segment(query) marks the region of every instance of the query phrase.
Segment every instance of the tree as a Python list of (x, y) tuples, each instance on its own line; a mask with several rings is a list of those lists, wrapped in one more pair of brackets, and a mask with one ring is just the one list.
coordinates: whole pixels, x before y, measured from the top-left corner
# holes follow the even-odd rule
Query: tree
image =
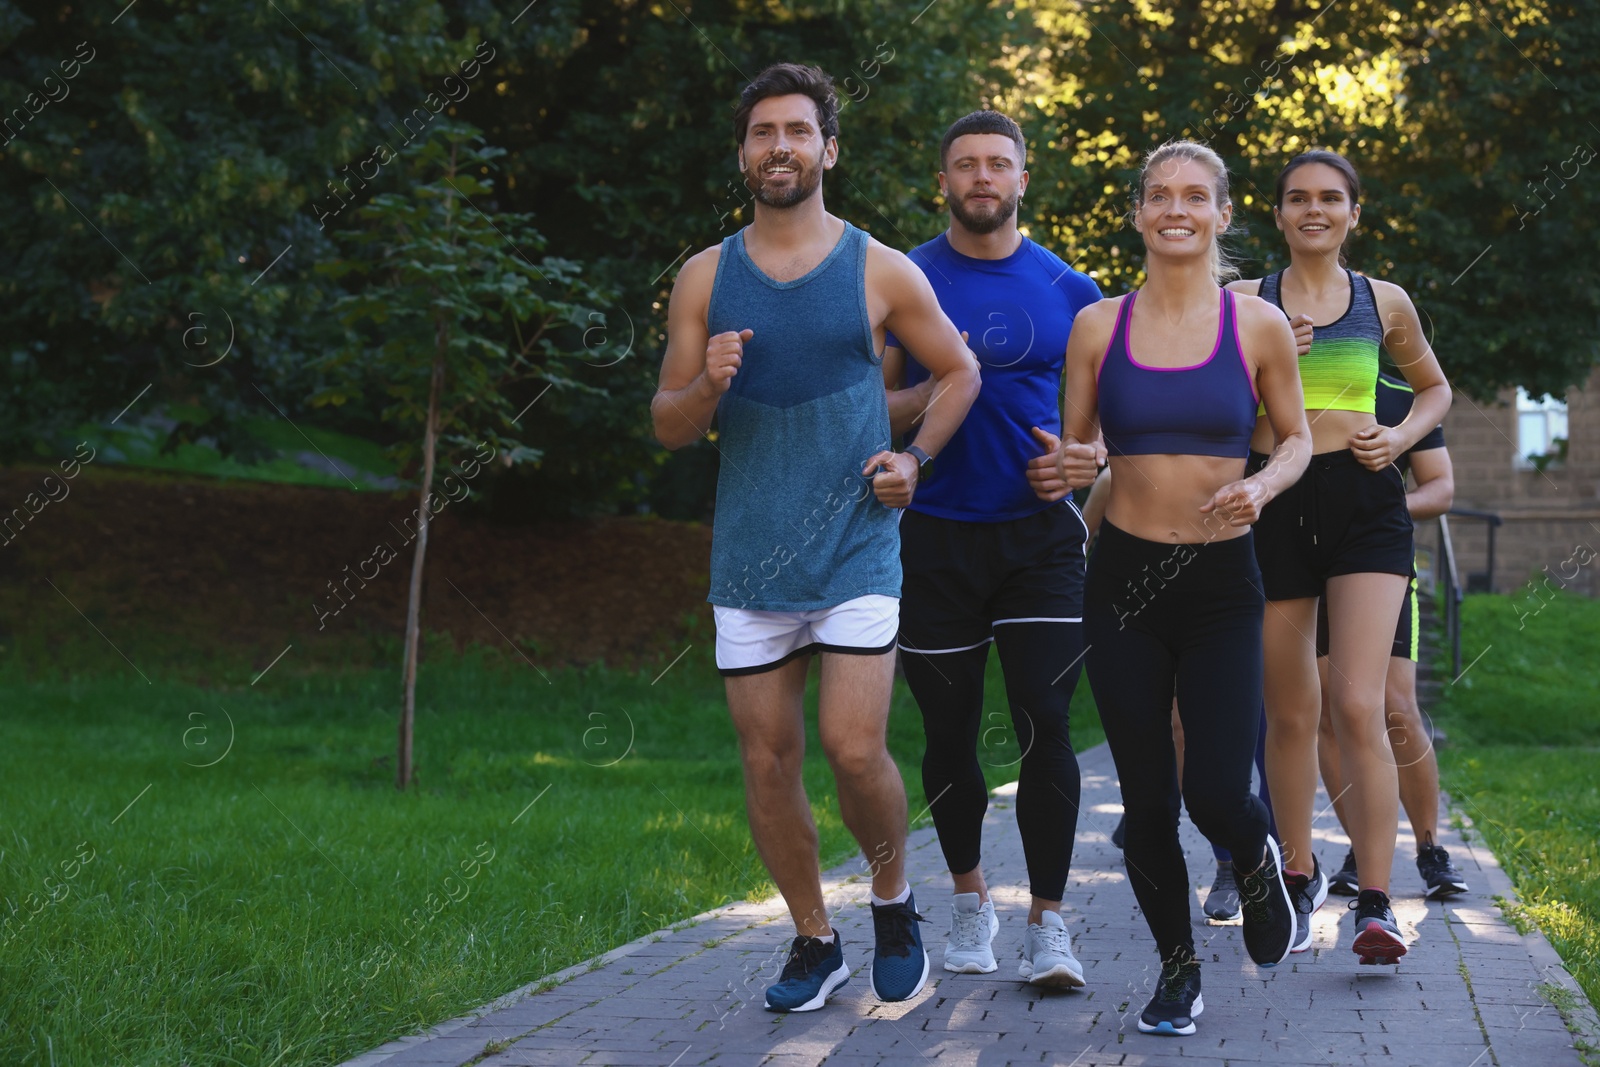
[(1270, 3), (1135, 3), (1130, 0), (1024, 0), (1029, 38), (1001, 61), (1012, 87), (1000, 97), (1034, 137), (1034, 172), (1027, 199), (1037, 235), (1084, 261), (1114, 293), (1142, 280), (1141, 240), (1123, 223), (1139, 155), (1169, 138), (1188, 136), (1211, 142), (1233, 169), (1236, 234), (1232, 242), (1252, 274), (1280, 268), (1288, 257), (1270, 216), (1275, 174), (1293, 154), (1317, 145), (1346, 153), (1363, 173), (1365, 209), (1349, 251), (1352, 266), (1402, 284), (1414, 297), (1451, 383), (1482, 399), (1511, 384), (1554, 394), (1588, 379), (1597, 357), (1593, 326), (1600, 315), (1600, 287), (1580, 265), (1592, 257), (1592, 218), (1600, 208), (1600, 183), (1589, 173), (1600, 133), (1586, 118), (1600, 112), (1600, 68), (1590, 61), (1600, 41), (1593, 4), (1525, 0), (1398, 6), (1372, 0), (1276, 0)]
[[(235, 445), (242, 414), (276, 416), (263, 391), (294, 416), (315, 384), (303, 370), (338, 331), (326, 311), (338, 288), (312, 270), (332, 249), (318, 214), (377, 142), (475, 51), (480, 39), (468, 27), (453, 28), (437, 0), (402, 0), (377, 6), (223, 0), (197, 5), (158, 0), (99, 6), (0, 0), (0, 103), (6, 108), (0, 145), (0, 258), (10, 267), (0, 279), (0, 459), (28, 454), (87, 419), (110, 420), (147, 386), (152, 387), (124, 423), (160, 406), (182, 403), (210, 415), (185, 431)], [(227, 347), (231, 322), (233, 343), (229, 357), (208, 367)]]
[[(411, 184), (406, 192), (380, 194), (354, 212), (357, 227), (335, 234), (346, 256), (321, 268), (334, 279), (365, 282), (334, 304), (340, 320), (349, 331), (344, 343), (320, 365), (328, 383), (313, 397), (312, 404), (339, 406), (369, 388), (378, 388), (389, 400), (381, 415), (391, 426), (411, 428), (411, 436), (392, 451), (404, 468), (420, 468), (406, 628), (396, 786), (405, 790), (412, 778), (412, 743), (423, 577), (431, 517), (447, 502), (434, 490), (440, 443), (475, 450), (458, 473), (469, 484), (483, 464), (497, 458), (507, 465), (539, 459), (539, 451), (522, 443), (511, 387), (541, 381), (546, 389), (593, 392), (568, 374), (571, 364), (606, 355), (604, 348), (584, 347), (605, 296), (581, 281), (576, 263), (546, 256), (537, 265), (529, 256), (545, 244), (525, 214), (483, 212), (494, 187), (485, 175), (502, 150), (485, 146), (475, 128), (441, 121), (421, 144), (401, 155)], [(456, 498), (448, 476), (442, 482), (448, 499)]]
[(755, 0), (681, 0), (675, 5), (624, 4), (611, 0), (543, 0), (516, 23), (486, 24), (487, 37), (507, 40), (495, 93), (466, 101), (463, 114), (509, 151), (507, 167), (516, 185), (501, 192), (507, 207), (536, 212), (553, 247), (580, 251), (590, 273), (619, 295), (611, 317), (620, 332), (631, 322), (636, 340), (629, 358), (613, 366), (595, 359), (581, 377), (605, 388), (616, 401), (602, 409), (574, 402), (549, 412), (535, 435), (546, 452), (538, 483), (565, 492), (604, 490), (604, 501), (630, 500), (617, 486), (641, 483), (652, 506), (678, 518), (705, 517), (718, 456), (704, 444), (668, 456), (650, 437), (644, 412), (654, 389), (665, 340), (665, 310), (677, 267), (689, 256), (751, 222), (750, 198), (737, 175), (731, 117), (741, 86), (766, 65), (787, 59), (815, 63), (836, 76), (846, 105), (841, 118), (841, 162), (823, 181), (829, 208), (895, 248), (908, 249), (943, 229), (934, 175), (938, 142), (950, 121), (983, 105), (994, 91), (991, 65), (1016, 25), (1002, 5), (939, 4), (885, 5), (856, 0), (771, 4)]

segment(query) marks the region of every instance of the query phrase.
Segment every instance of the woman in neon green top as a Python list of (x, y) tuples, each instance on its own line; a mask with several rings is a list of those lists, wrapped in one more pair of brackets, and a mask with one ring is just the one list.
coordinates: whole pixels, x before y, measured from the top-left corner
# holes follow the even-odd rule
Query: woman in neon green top
[[(1310, 319), (1314, 339), (1299, 363), (1314, 454), (1300, 483), (1267, 505), (1256, 528), (1256, 548), (1267, 599), (1264, 626), (1267, 772), (1297, 918), (1294, 951), (1311, 946), (1310, 918), (1327, 894), (1327, 879), (1312, 851), (1311, 826), (1318, 776), (1316, 750), (1320, 697), (1314, 640), (1318, 597), (1326, 597), (1330, 626), (1330, 704), (1347, 785), (1345, 800), (1360, 880), (1353, 947), (1363, 963), (1391, 962), (1406, 952), (1389, 904), (1390, 875), (1397, 830), (1397, 777), (1383, 719), (1384, 686), (1390, 643), (1414, 561), (1404, 482), (1392, 462), (1443, 420), (1452, 395), (1408, 296), (1399, 286), (1353, 273), (1343, 266), (1341, 248), (1360, 217), (1360, 182), (1352, 165), (1337, 153), (1315, 150), (1293, 158), (1278, 177), (1274, 218), (1290, 249), (1290, 267), (1266, 278), (1232, 283), (1232, 287), (1277, 304), (1292, 321)], [(1411, 414), (1397, 427), (1383, 427), (1373, 416), (1380, 347), (1386, 350), (1417, 393)], [(1261, 419), (1252, 443), (1253, 454), (1272, 452), (1272, 428)]]

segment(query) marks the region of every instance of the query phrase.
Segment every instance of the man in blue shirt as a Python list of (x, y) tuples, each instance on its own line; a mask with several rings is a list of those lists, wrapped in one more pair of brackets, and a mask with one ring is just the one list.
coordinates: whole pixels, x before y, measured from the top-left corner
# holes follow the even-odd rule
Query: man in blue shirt
[[(999, 648), (1021, 762), (1016, 811), (1033, 893), (1019, 973), (1034, 984), (1067, 988), (1085, 983), (1060, 911), (1076, 830), (1080, 792), (1079, 768), (1069, 740), (1068, 711), (1080, 670), (1086, 527), (1054, 467), (1061, 426), (1061, 382), (1068, 335), (1077, 310), (1102, 298), (1096, 283), (1018, 231), (1017, 206), (1027, 188), (1026, 143), (1015, 121), (991, 110), (958, 119), (942, 138), (939, 182), (950, 209), (949, 230), (909, 253), (979, 360), (983, 387), (960, 428), (946, 443), (901, 520), (902, 610), (898, 644), (904, 673), (925, 720), (923, 784), (955, 890), (944, 968), (960, 973), (989, 973), (997, 968), (991, 944), (999, 926), (980, 865), (981, 828), (989, 797), (978, 755), (988, 644)], [(888, 336), (884, 365), (892, 428), (913, 440), (938, 389), (913, 349)]]

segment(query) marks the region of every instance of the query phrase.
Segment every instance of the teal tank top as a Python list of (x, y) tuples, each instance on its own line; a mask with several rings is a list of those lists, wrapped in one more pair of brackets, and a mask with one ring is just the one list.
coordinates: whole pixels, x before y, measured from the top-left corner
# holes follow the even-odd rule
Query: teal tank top
[(763, 611), (807, 611), (831, 607), (866, 594), (900, 596), (898, 511), (879, 504), (862, 469), (869, 456), (890, 446), (891, 438), (880, 356), (874, 347), (864, 288), (868, 235), (846, 222), (842, 238), (820, 264), (800, 278), (781, 283), (762, 273), (746, 252), (743, 229), (724, 240), (708, 309), (709, 334), (752, 329), (739, 369), (717, 407), (719, 470), (713, 528), (710, 603)]

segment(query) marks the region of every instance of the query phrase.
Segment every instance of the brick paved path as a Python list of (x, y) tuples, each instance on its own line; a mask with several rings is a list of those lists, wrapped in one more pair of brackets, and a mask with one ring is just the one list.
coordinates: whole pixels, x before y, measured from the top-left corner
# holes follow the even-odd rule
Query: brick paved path
[[(1205, 1009), (1191, 1038), (1140, 1035), (1135, 1022), (1151, 992), (1157, 956), (1125, 876), (1120, 854), (1108, 841), (1121, 805), (1109, 752), (1103, 744), (1083, 755), (1083, 808), (1065, 914), (1087, 979), (1086, 989), (1064, 993), (1035, 990), (1015, 978), (1029, 896), (1010, 797), (996, 796), (985, 827), (985, 864), (1002, 927), (994, 945), (1001, 968), (990, 976), (955, 975), (941, 970), (942, 949), (949, 922), (948, 878), (931, 828), (915, 832), (909, 844), (910, 869), (934, 965), (927, 988), (909, 1003), (880, 1005), (870, 992), (871, 921), (860, 860), (832, 870), (824, 884), (855, 975), (823, 1011), (786, 1017), (762, 1011), (762, 991), (778, 971), (791, 931), (779, 901), (735, 904), (611, 952), (594, 968), (575, 968), (542, 994), (520, 989), (468, 1017), (368, 1053), (345, 1067), (513, 1067), (542, 1064), (630, 1065), (763, 1064), (773, 1067), (861, 1067), (877, 1063), (959, 1065), (1056, 1064), (1068, 1067), (1099, 1065), (1314, 1064), (1464, 1067), (1577, 1067), (1583, 1062), (1560, 1013), (1539, 993), (1548, 984), (1577, 989), (1542, 936), (1521, 936), (1505, 923), (1492, 897), (1511, 894), (1510, 883), (1488, 851), (1447, 826), (1442, 839), (1473, 889), (1447, 905), (1423, 902), (1407, 824), (1395, 870), (1396, 912), (1413, 950), (1397, 967), (1359, 967), (1349, 947), (1351, 929), (1343, 898), (1333, 897), (1315, 918), (1315, 948), (1275, 969), (1260, 969), (1247, 960), (1238, 926), (1205, 926), (1198, 908), (1214, 869), (1208, 847), (1185, 817), (1184, 837), (1195, 894), (1197, 947), (1204, 962)], [(1314, 827), (1323, 864), (1337, 866), (1347, 845), (1330, 811)], [(1596, 1041), (1595, 1018), (1580, 992), (1577, 1022)]]

